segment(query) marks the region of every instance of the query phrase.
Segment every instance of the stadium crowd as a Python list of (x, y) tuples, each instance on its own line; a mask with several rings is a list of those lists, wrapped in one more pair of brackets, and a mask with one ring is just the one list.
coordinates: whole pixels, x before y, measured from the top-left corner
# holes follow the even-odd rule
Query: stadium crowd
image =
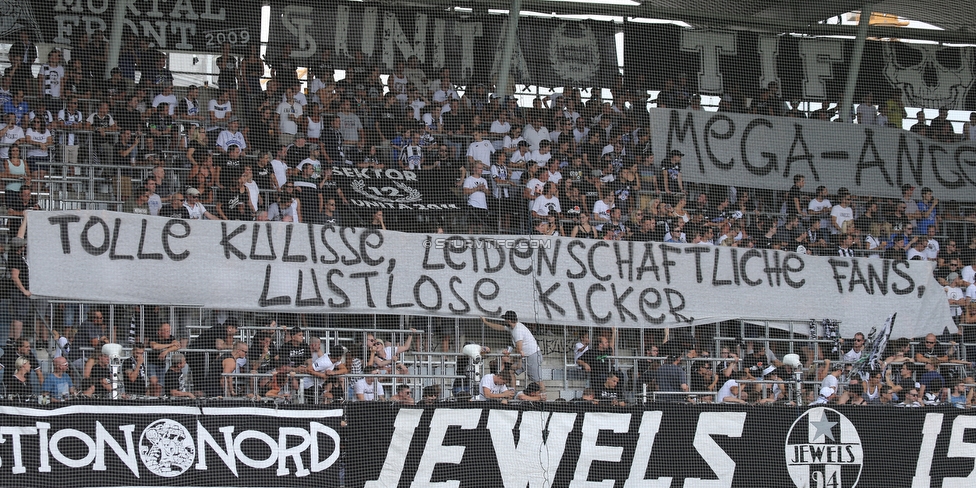
[[(431, 232), (439, 230), (557, 235), (596, 239), (654, 241), (778, 249), (821, 255), (934, 261), (954, 316), (962, 324), (976, 323), (976, 235), (967, 243), (962, 228), (976, 222), (967, 202), (940, 202), (930, 189), (903, 185), (901, 199), (852, 194), (847, 188), (807, 188), (805, 176), (796, 174), (790, 189), (748, 188), (686, 182), (681, 175), (682, 151), (655, 156), (646, 119), (647, 94), (626, 89), (622, 79), (612, 90), (612, 100), (584, 99), (574, 86), (523, 107), (514, 97), (496, 98), (489, 86), (456, 87), (448, 69), (426, 74), (414, 56), (399, 63), (386, 74), (359, 55), (345, 68), (345, 79), (335, 81), (336, 66), (327, 51), (309, 70), (304, 91), (292, 60), (269, 60), (271, 77), (264, 79), (268, 65), (253, 46), (248, 55), (236, 55), (227, 44), (217, 60), (217, 87), (175, 87), (165, 54), (145, 47), (145, 38), (128, 41), (110, 78), (102, 80), (99, 48), (84, 36), (68, 55), (52, 49), (35, 77), (30, 73), (38, 52), (27, 38), (11, 49), (10, 64), (0, 81), (4, 123), (0, 128), (6, 208), (11, 217), (37, 207), (36, 196), (63, 168), (89, 161), (95, 174), (114, 180), (114, 193), (128, 212), (192, 219), (275, 220)], [(338, 358), (329, 358), (317, 337), (307, 340), (297, 323), (241, 342), (233, 323), (224, 321), (196, 347), (162, 320), (152, 337), (133, 337), (133, 359), (126, 371), (135, 395), (231, 396), (321, 388), (323, 398), (384, 398), (379, 376), (397, 371), (398, 357), (410, 348), (410, 339), (398, 346), (368, 337)], [(80, 328), (53, 329), (51, 340), (57, 341), (53, 372), (43, 375), (23, 329), (31, 319), (23, 238), (8, 241), (12, 294), (9, 352), (3, 359), (20, 384), (7, 382), (7, 389), (30, 387), (63, 396), (68, 390), (96, 394), (105, 390), (106, 358), (96, 352), (108, 336), (92, 311)], [(641, 383), (668, 392), (716, 390), (715, 401), (750, 398), (734, 381), (776, 375), (786, 384), (793, 371), (748, 366), (745, 357), (776, 357), (758, 345), (730, 352), (727, 364), (698, 361), (700, 345), (673, 346), (669, 354), (649, 354), (648, 372), (623, 373), (613, 366), (591, 380), (587, 397), (624, 399), (624, 390)], [(429, 193), (449, 194), (464, 209), (420, 224), (352, 206), (332, 172), (345, 166), (415, 172)], [(723, 97), (718, 110), (802, 117), (798, 102), (786, 103), (772, 83), (748, 105), (737, 90)], [(894, 93), (879, 108), (868, 95), (857, 108), (858, 123), (899, 126), (907, 114)], [(700, 99), (681, 77), (668, 83), (652, 103), (659, 108), (702, 110)], [(897, 379), (869, 374), (863, 389), (847, 387), (848, 401), (900, 398)], [(942, 114), (927, 124), (923, 116), (910, 130), (941, 141), (976, 139), (976, 124), (967, 124), (960, 136)], [(922, 378), (942, 364), (974, 357), (955, 350), (915, 370), (916, 360), (893, 361)], [(258, 388), (246, 389), (228, 373), (269, 372)], [(204, 367), (187, 347), (220, 351), (219, 361)], [(490, 374), (499, 386), (512, 381), (501, 361)], [(534, 380), (520, 395), (544, 398), (545, 386)], [(938, 388), (942, 401), (950, 401), (958, 391), (948, 381)], [(809, 116), (829, 121), (837, 112), (824, 108)], [(691, 369), (704, 376), (682, 381), (677, 372)], [(826, 360), (815, 381), (833, 376)], [(391, 398), (407, 402), (409, 394), (398, 389)], [(577, 357), (590, 376), (595, 364)], [(42, 327), (35, 333), (38, 342), (50, 339)], [(835, 384), (827, 399), (842, 398)], [(81, 372), (78, 383), (61, 379)], [(830, 359), (810, 352), (808, 361)], [(79, 346), (95, 348), (95, 354), (83, 354)], [(608, 337), (598, 334), (593, 340), (600, 346)]]

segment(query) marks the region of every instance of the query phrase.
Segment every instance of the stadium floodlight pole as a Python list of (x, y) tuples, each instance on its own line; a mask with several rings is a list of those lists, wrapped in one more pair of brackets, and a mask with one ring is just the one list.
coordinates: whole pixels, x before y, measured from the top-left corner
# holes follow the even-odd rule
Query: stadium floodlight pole
[(112, 24), (109, 39), (107, 58), (103, 75), (105, 79), (111, 78), (111, 70), (117, 66), (122, 42), (126, 8), (130, 1), (128, 0), (116, 0), (114, 8)]
[(858, 74), (860, 67), (871, 18), (872, 13), (871, 9), (872, 3), (865, 2), (861, 7), (859, 22), (857, 28), (855, 42), (842, 99), (839, 107), (839, 111), (842, 121), (847, 122), (852, 122), (851, 118), (853, 102), (853, 95), (858, 79)]
[(512, 0), (509, 12), (509, 20), (508, 29), (503, 47), (501, 62), (499, 66), (499, 75), (495, 89), (496, 94), (504, 101), (505, 97), (513, 93), (507, 93), (509, 83), (510, 71), (515, 44), (518, 34), (518, 28), (521, 6), (521, 0)]

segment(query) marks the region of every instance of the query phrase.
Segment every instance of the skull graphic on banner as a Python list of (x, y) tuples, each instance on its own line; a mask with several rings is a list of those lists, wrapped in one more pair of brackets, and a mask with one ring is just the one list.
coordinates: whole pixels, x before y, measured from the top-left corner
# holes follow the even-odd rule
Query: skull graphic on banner
[(933, 45), (884, 42), (885, 62), (885, 77), (894, 86), (903, 90), (905, 105), (932, 108), (965, 109), (965, 102), (967, 94), (974, 81), (972, 48), (956, 48)]

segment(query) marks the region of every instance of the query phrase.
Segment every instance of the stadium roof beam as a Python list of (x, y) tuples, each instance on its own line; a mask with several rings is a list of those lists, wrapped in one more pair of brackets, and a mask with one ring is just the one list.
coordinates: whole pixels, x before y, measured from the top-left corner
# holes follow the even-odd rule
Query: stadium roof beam
[(861, 7), (861, 11), (854, 48), (851, 59), (846, 80), (845, 88), (840, 106), (840, 111), (841, 119), (845, 122), (851, 122), (851, 110), (853, 102), (853, 96), (857, 83), (864, 47), (869, 29), (871, 16), (870, 5), (865, 5)]
[[(636, 19), (658, 19), (680, 21), (696, 27), (742, 29), (778, 34), (793, 33), (816, 36), (856, 36), (856, 26), (823, 24), (827, 19), (860, 9), (865, 2), (846, 0), (827, 0), (820, 2), (797, 0), (637, 0), (641, 5), (623, 5), (545, 0), (523, 0), (521, 11), (545, 15), (612, 16)], [(874, 3), (871, 9), (876, 12), (892, 14), (927, 23), (943, 29), (939, 30), (875, 25), (869, 28), (868, 37), (922, 40), (958, 44), (976, 44), (976, 11), (969, 2), (957, 0), (932, 0), (922, 3), (911, 0), (882, 0)], [(483, 8), (506, 11), (510, 8), (510, 0), (480, 0), (468, 2), (461, 0), (430, 0), (423, 5), (438, 5), (444, 8)], [(409, 5), (414, 2), (395, 2)]]

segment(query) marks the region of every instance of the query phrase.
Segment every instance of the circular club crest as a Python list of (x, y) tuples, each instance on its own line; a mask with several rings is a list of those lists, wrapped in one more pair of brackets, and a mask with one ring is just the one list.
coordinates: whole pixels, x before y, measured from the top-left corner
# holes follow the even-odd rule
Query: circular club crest
[(168, 419), (162, 419), (154, 422), (145, 428), (140, 437), (139, 444), (139, 453), (143, 464), (150, 472), (163, 477), (175, 477), (185, 472), (193, 463), (195, 456), (195, 445), (190, 433), (181, 423)]
[(847, 417), (835, 410), (818, 406), (807, 411), (794, 422), (787, 436), (785, 450), (786, 464), (791, 478), (797, 487), (806, 488), (852, 488), (857, 485), (863, 466), (863, 451), (860, 438), (854, 426)]

